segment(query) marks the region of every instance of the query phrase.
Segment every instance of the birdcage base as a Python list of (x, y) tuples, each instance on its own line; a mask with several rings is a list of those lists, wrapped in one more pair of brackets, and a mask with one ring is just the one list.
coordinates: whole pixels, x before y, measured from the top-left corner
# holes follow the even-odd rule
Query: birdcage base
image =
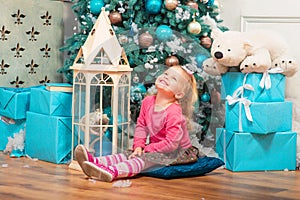
[(77, 161), (73, 160), (72, 160), (68, 167), (73, 170), (79, 171), (83, 171), (82, 170), (80, 166)]

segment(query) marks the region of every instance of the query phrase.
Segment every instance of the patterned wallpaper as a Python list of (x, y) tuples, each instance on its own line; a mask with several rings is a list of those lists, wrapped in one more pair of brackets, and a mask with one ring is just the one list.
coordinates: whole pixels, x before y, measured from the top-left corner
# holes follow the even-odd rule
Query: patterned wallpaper
[(58, 1), (42, 0), (0, 0), (0, 30), (1, 34), (0, 41), (0, 87), (19, 87), (21, 88), (30, 86), (39, 85), (51, 82), (62, 82), (62, 75), (56, 71), (63, 65), (63, 54), (58, 49), (63, 46), (63, 3)]

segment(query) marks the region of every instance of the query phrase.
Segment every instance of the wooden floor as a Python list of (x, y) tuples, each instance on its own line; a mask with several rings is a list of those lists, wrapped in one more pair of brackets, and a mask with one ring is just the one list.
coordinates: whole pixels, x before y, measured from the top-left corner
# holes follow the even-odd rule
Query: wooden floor
[(108, 199), (119, 200), (128, 199), (132, 200), (137, 199), (157, 200), (162, 199), (166, 199), (170, 200), (175, 199), (215, 200), (219, 199), (226, 200), (239, 199), (256, 200), (261, 199), (266, 200), (270, 199), (274, 200), (278, 199), (282, 200), (289, 199), (300, 199), (300, 171), (246, 172), (238, 172), (234, 173), (223, 169), (218, 169), (204, 176), (167, 180), (140, 176), (130, 179), (132, 183), (131, 187), (123, 188), (119, 188), (113, 187), (113, 183), (108, 183), (87, 179), (81, 172), (69, 169), (67, 165), (56, 165), (51, 163), (40, 161), (35, 161), (28, 158), (10, 158), (6, 155), (0, 152), (0, 200), (29, 199), (65, 200), (82, 199)]

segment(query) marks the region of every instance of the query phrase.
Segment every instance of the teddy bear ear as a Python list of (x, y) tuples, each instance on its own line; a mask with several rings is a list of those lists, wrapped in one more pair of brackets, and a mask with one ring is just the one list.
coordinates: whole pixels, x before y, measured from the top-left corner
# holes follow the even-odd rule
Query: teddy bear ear
[(251, 52), (251, 51), (253, 48), (253, 46), (250, 41), (245, 41), (244, 44), (244, 48), (247, 52)]
[(217, 28), (213, 28), (211, 32), (211, 38), (214, 39), (215, 39), (221, 35), (222, 31), (221, 30)]

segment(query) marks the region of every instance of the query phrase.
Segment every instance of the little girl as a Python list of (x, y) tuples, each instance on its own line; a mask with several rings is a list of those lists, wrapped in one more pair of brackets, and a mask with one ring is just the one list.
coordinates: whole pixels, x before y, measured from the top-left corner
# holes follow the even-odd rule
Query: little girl
[[(83, 145), (78, 145), (75, 150), (75, 156), (84, 173), (88, 176), (96, 178), (100, 180), (110, 182), (118, 178), (131, 177), (154, 166), (165, 166), (175, 164), (184, 164), (188, 158), (191, 163), (197, 161), (198, 150), (192, 147), (188, 131), (190, 127), (189, 119), (192, 117), (193, 107), (198, 98), (195, 78), (191, 72), (182, 66), (174, 66), (169, 68), (161, 75), (156, 80), (155, 85), (157, 89), (157, 94), (153, 96), (148, 96), (143, 99), (140, 112), (135, 129), (133, 145), (133, 151), (128, 150), (122, 153), (99, 157), (93, 157)], [(186, 155), (197, 155), (191, 158)], [(149, 135), (149, 143), (146, 142)]]

